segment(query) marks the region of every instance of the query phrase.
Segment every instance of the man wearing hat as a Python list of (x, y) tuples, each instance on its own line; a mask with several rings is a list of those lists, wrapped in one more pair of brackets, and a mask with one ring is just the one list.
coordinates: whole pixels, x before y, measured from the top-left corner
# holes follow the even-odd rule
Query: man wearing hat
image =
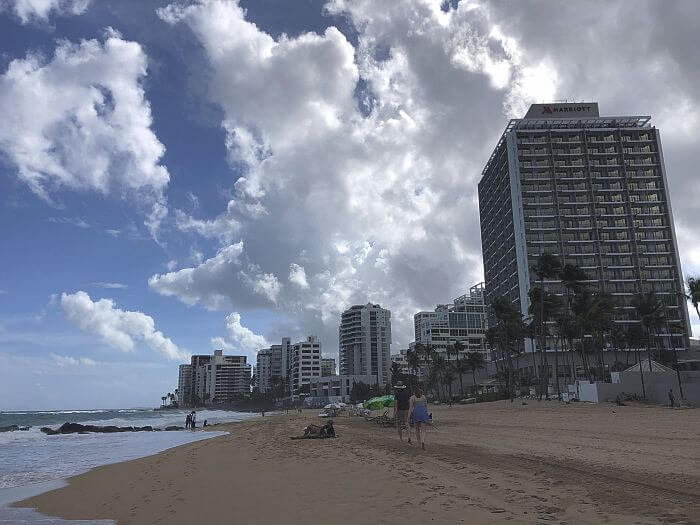
[(394, 416), (396, 423), (399, 437), (402, 443), (403, 441), (403, 426), (405, 423), (408, 436), (408, 443), (411, 443), (408, 420), (409, 403), (410, 397), (405, 384), (401, 381), (397, 381), (394, 387), (394, 394), (395, 398), (394, 409)]

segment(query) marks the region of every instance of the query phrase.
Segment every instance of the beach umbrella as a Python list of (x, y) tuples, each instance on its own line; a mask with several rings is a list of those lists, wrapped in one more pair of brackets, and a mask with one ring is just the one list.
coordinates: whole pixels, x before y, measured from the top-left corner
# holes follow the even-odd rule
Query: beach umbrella
[(394, 395), (387, 395), (383, 396), (372, 398), (364, 403), (364, 408), (371, 410), (378, 410), (382, 408), (388, 407), (392, 407), (394, 404)]

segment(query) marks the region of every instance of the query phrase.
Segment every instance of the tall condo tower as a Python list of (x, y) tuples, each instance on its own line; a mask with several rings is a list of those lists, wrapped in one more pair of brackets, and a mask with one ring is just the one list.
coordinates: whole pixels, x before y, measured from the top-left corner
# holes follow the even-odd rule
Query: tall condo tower
[[(598, 103), (533, 104), (524, 118), (510, 121), (486, 165), (478, 186), (482, 244), (487, 306), (497, 297), (507, 298), (526, 316), (529, 305), (528, 292), (536, 281), (532, 268), (540, 254), (547, 252), (559, 257), (562, 264), (571, 263), (582, 267), (589, 274), (589, 288), (607, 291), (615, 295), (619, 305), (614, 321), (625, 324), (638, 322), (630, 301), (634, 293), (653, 291), (667, 304), (667, 321), (658, 334), (665, 348), (688, 349), (689, 323), (686, 303), (682, 294), (684, 289), (659, 130), (650, 124), (650, 116), (599, 117)], [(564, 293), (559, 280), (546, 281), (546, 289), (553, 293)], [(490, 311), (489, 325), (494, 326)], [(533, 349), (530, 341), (525, 350)]]
[(340, 375), (370, 375), (376, 377), (378, 384), (384, 384), (389, 381), (389, 372), (391, 364), (390, 352), (391, 338), (391, 312), (376, 304), (369, 303), (365, 305), (355, 305), (342, 313), (339, 331), (339, 349)]

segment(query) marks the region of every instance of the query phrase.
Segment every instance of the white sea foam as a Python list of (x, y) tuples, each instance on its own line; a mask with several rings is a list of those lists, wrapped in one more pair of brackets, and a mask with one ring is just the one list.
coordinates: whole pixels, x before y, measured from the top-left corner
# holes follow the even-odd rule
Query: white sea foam
[[(214, 436), (219, 433), (182, 431), (166, 432), (131, 432), (107, 434), (97, 433), (47, 436), (35, 425), (27, 431), (0, 432), (0, 455), (3, 467), (0, 471), (0, 488), (14, 487), (67, 477), (101, 465), (147, 456), (175, 446)], [(23, 419), (16, 420), (17, 412), (12, 415), (19, 424), (35, 420), (39, 422), (48, 418), (57, 418), (54, 423), (46, 426), (56, 428), (66, 421), (75, 421), (86, 425), (109, 426), (149, 426), (162, 429), (168, 426), (184, 426), (186, 411), (173, 410), (155, 411), (125, 409), (121, 411), (57, 411), (42, 413), (33, 412), (25, 414)], [(248, 419), (255, 416), (247, 413), (215, 410), (197, 411), (197, 421), (200, 428), (205, 420), (210, 424)], [(99, 413), (112, 416), (106, 419), (85, 419)], [(0, 419), (0, 427), (8, 423)], [(80, 414), (80, 418), (67, 416)]]

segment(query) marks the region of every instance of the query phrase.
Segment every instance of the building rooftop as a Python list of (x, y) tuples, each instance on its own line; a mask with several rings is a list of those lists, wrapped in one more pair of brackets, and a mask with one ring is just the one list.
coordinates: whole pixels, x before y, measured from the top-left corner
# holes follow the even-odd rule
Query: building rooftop
[[(520, 119), (511, 119), (507, 125), (482, 172), (482, 177), (486, 173), (509, 132), (520, 129), (534, 131), (595, 129), (638, 128), (650, 128), (651, 116), (622, 116), (600, 117), (598, 113), (598, 107), (597, 103), (590, 102), (578, 104), (532, 104), (525, 117)], [(595, 108), (579, 113), (575, 111), (559, 112), (556, 108), (565, 107), (576, 108), (581, 106)], [(542, 108), (553, 108), (555, 113), (549, 113), (537, 111)]]

